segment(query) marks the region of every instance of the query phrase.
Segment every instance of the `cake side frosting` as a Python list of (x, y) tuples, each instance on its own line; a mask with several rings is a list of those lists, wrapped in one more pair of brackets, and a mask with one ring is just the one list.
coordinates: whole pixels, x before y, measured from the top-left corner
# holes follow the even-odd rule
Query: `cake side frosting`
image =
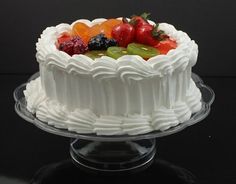
[[(201, 93), (194, 83), (191, 79), (190, 85), (185, 97), (185, 100), (179, 100), (168, 107), (168, 102), (165, 101), (164, 96), (158, 96), (159, 100), (162, 99), (164, 105), (158, 105), (149, 113), (143, 111), (151, 107), (155, 106), (154, 103), (159, 102), (157, 101), (153, 102), (153, 105), (147, 103), (142, 105), (142, 100), (152, 100), (153, 98), (140, 94), (134, 98), (137, 100), (132, 105), (137, 107), (138, 111), (134, 108), (133, 110), (140, 113), (126, 114), (128, 115), (97, 114), (88, 108), (81, 109), (76, 107), (73, 111), (68, 109), (67, 105), (63, 105), (56, 100), (52, 100), (46, 96), (45, 92), (42, 88), (40, 78), (28, 83), (25, 93), (27, 103), (27, 107), (32, 113), (36, 113), (37, 118), (59, 128), (63, 128), (80, 133), (93, 133), (105, 135), (109, 135), (126, 134), (133, 135), (145, 133), (155, 130), (159, 130), (163, 131), (171, 127), (182, 123), (190, 118), (191, 114), (201, 110)], [(115, 100), (114, 104), (119, 102), (119, 99), (113, 99), (113, 93), (106, 93), (106, 98)], [(101, 106), (101, 111), (106, 110), (106, 106), (102, 107), (104, 104), (103, 98), (96, 104)], [(167, 92), (168, 87), (161, 89), (157, 92)], [(177, 89), (175, 98), (182, 98)], [(122, 104), (120, 107), (116, 104), (115, 106), (122, 110)], [(153, 89), (152, 93), (155, 93), (157, 89)], [(111, 110), (112, 106), (110, 106)]]
[[(35, 113), (37, 118), (54, 126), (66, 129), (80, 133), (94, 133), (104, 135), (115, 135), (126, 134), (133, 135), (146, 133), (155, 130), (159, 130), (163, 131), (189, 119), (191, 115), (201, 109), (201, 93), (191, 78), (191, 69), (195, 64), (197, 60), (198, 48), (197, 44), (189, 38), (187, 34), (181, 31), (177, 31), (172, 25), (165, 23), (161, 23), (159, 27), (168, 35), (175, 40), (178, 44), (177, 48), (169, 51), (166, 55), (158, 55), (147, 60), (135, 55), (126, 55), (116, 59), (107, 56), (103, 56), (94, 60), (82, 54), (70, 56), (64, 52), (58, 50), (55, 44), (57, 37), (63, 32), (70, 30), (72, 25), (66, 24), (61, 24), (55, 27), (49, 27), (42, 34), (37, 44), (37, 52), (36, 57), (40, 67), (40, 77), (28, 84), (24, 93), (27, 101), (27, 107), (30, 112)], [(97, 19), (90, 21), (83, 19), (75, 22), (83, 22), (90, 26), (103, 21), (106, 19)]]

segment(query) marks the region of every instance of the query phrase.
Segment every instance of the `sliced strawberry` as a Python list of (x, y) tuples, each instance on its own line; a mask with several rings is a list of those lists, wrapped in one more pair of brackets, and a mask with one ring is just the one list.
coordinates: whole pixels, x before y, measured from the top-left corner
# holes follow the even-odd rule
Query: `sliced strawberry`
[(71, 39), (71, 35), (69, 33), (65, 32), (63, 33), (59, 36), (57, 40), (59, 45), (64, 42), (69, 41)]
[(155, 46), (161, 54), (167, 54), (171, 49), (175, 49), (177, 46), (177, 45), (176, 41), (169, 39), (171, 38), (166, 38), (165, 40), (161, 41)]

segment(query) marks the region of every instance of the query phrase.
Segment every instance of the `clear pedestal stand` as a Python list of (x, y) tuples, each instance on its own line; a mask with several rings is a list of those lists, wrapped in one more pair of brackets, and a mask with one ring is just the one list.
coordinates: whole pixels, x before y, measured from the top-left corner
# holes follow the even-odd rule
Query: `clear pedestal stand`
[[(14, 92), (15, 108), (16, 113), (25, 120), (33, 124), (44, 131), (58, 135), (71, 138), (70, 151), (71, 158), (76, 165), (90, 171), (98, 171), (107, 173), (130, 172), (134, 172), (142, 170), (146, 168), (151, 164), (156, 153), (156, 138), (170, 135), (178, 132), (202, 120), (207, 117), (210, 111), (210, 107), (214, 100), (215, 96), (213, 90), (208, 86), (204, 84), (202, 79), (197, 74), (192, 74), (192, 78), (202, 93), (202, 107), (200, 111), (192, 115), (189, 120), (175, 127), (173, 127), (165, 131), (154, 131), (150, 133), (132, 136), (127, 135), (117, 136), (100, 136), (93, 134), (80, 134), (63, 129), (60, 129), (41, 121), (35, 117), (35, 115), (29, 112), (26, 107), (26, 103), (23, 92), (25, 89), (27, 83), (25, 83), (16, 88)], [(38, 73), (31, 76), (28, 82), (38, 77)]]

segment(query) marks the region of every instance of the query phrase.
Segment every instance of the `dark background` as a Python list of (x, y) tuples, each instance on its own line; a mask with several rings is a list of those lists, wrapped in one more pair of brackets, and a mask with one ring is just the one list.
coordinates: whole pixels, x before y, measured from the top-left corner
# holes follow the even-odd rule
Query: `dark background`
[[(37, 1), (29, 0), (19, 1), (15, 0), (1, 0), (0, 5), (0, 51), (1, 55), (0, 68), (1, 99), (0, 144), (0, 183), (21, 183), (18, 179), (28, 181), (39, 168), (45, 165), (69, 158), (68, 146), (69, 139), (46, 133), (29, 124), (16, 115), (14, 111), (14, 102), (12, 95), (14, 88), (26, 81), (29, 76), (38, 71), (38, 65), (35, 59), (35, 44), (40, 34), (46, 27), (56, 25), (63, 22), (70, 23), (81, 18), (92, 19), (102, 17), (113, 17), (128, 16), (150, 11), (152, 20), (160, 22), (167, 22), (173, 24), (176, 28), (186, 32), (199, 44), (199, 57), (198, 62), (193, 71), (203, 77), (204, 81), (213, 88), (216, 94), (216, 99), (211, 113), (206, 120), (175, 135), (159, 139), (158, 156), (191, 171), (204, 183), (219, 183), (230, 184), (236, 183), (236, 158), (235, 143), (236, 137), (235, 133), (236, 125), (236, 91), (234, 87), (236, 83), (236, 63), (235, 59), (236, 41), (236, 4), (234, 0), (134, 0), (101, 0), (97, 1), (75, 0), (62, 1), (50, 0), (41, 0)], [(153, 178), (155, 175), (155, 170), (152, 170)]]

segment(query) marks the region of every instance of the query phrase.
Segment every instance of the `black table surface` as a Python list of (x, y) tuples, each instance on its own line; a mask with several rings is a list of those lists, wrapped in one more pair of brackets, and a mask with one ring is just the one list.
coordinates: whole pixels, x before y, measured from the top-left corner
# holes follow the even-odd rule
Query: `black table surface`
[[(15, 113), (14, 108), (13, 90), (19, 85), (27, 80), (30, 74), (8, 74), (0, 74), (1, 94), (0, 102), (1, 106), (0, 151), (0, 183), (6, 184), (11, 183), (21, 184), (22, 183), (30, 183), (33, 177), (37, 178), (37, 173), (39, 169), (48, 165), (56, 168), (60, 164), (64, 166), (56, 173), (45, 172), (50, 173), (51, 181), (46, 183), (77, 183), (72, 181), (68, 182), (72, 177), (74, 181), (86, 180), (86, 183), (93, 183), (101, 181), (105, 183), (129, 183), (136, 182), (142, 179), (160, 181), (162, 181), (157, 183), (166, 183), (163, 179), (164, 177), (168, 178), (168, 171), (161, 169), (164, 164), (174, 166), (170, 168), (179, 168), (193, 174), (196, 178), (196, 182), (190, 181), (187, 183), (220, 184), (236, 184), (236, 151), (235, 146), (236, 135), (235, 131), (236, 127), (236, 90), (233, 88), (236, 82), (236, 78), (232, 77), (203, 77), (204, 82), (213, 88), (216, 94), (216, 98), (209, 116), (201, 122), (173, 135), (157, 139), (157, 153), (154, 164), (140, 174), (133, 175), (111, 176), (104, 176), (96, 174), (87, 173), (78, 168), (74, 168), (70, 162), (69, 147), (69, 139), (47, 133), (39, 129), (22, 119)], [(181, 183), (177, 181), (173, 183)]]

